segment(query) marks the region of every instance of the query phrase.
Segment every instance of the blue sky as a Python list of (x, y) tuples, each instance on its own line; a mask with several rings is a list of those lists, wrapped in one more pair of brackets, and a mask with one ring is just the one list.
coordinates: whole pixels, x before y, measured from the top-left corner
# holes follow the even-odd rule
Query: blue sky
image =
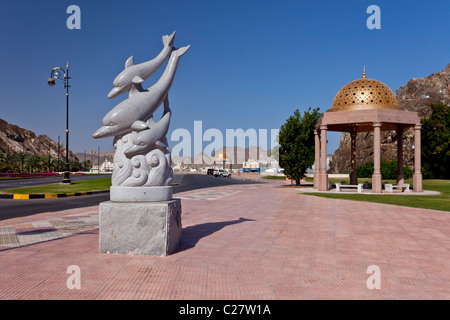
[[(92, 135), (107, 112), (127, 96), (107, 99), (113, 80), (122, 69), (127, 58), (133, 54), (136, 64), (152, 59), (162, 50), (161, 36), (176, 31), (175, 47), (191, 45), (190, 50), (181, 59), (170, 95), (171, 108), (173, 113), (169, 134), (178, 127), (193, 131), (195, 120), (203, 120), (203, 129), (217, 128), (225, 133), (225, 129), (278, 129), (296, 109), (319, 108), (322, 112), (329, 109), (335, 95), (343, 85), (360, 77), (365, 64), (368, 77), (385, 82), (394, 92), (412, 78), (423, 77), (441, 70), (450, 62), (450, 25), (448, 21), (450, 6), (449, 0), (419, 1), (348, 0), (344, 1), (248, 1), (244, 0), (234, 1), (150, 1), (18, 0), (3, 2), (0, 14), (0, 34), (2, 70), (0, 80), (0, 118), (40, 134), (46, 134), (54, 140), (65, 139), (65, 93), (61, 82), (51, 89), (46, 82), (53, 67), (62, 66), (69, 60), (71, 81), (70, 98), (70, 150), (77, 152), (90, 151), (100, 146), (102, 151), (113, 151), (112, 138), (94, 140)], [(81, 30), (70, 30), (66, 27), (67, 7), (73, 3), (81, 8)], [(370, 30), (366, 27), (367, 7), (373, 4), (381, 8), (381, 30)], [(338, 146), (340, 134), (332, 132), (329, 136), (329, 149), (332, 153)], [(147, 88), (159, 78), (164, 67), (144, 83)]]

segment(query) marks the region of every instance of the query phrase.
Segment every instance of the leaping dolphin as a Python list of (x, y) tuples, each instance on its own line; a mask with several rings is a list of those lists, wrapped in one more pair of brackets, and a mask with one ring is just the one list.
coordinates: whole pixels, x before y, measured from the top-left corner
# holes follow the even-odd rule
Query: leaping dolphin
[(132, 81), (133, 85), (131, 89), (129, 98), (120, 103), (106, 114), (102, 121), (103, 126), (96, 131), (93, 135), (94, 138), (100, 138), (123, 135), (132, 131), (132, 126), (134, 122), (138, 120), (145, 121), (155, 112), (167, 97), (174, 78), (180, 57), (188, 50), (190, 46), (186, 46), (172, 51), (168, 63), (164, 72), (158, 81), (153, 86), (146, 90), (143, 90), (141, 84), (144, 80), (138, 76), (134, 77)]
[(164, 103), (165, 108), (164, 113), (159, 121), (155, 122), (152, 115), (146, 122), (140, 121), (136, 121), (132, 126), (133, 130), (139, 131), (134, 137), (132, 141), (132, 146), (123, 153), (128, 157), (147, 152), (157, 147), (157, 148), (164, 149), (168, 147), (166, 136), (169, 128), (170, 122), (171, 112), (168, 106), (168, 99), (166, 99)]
[(114, 79), (113, 84), (114, 88), (109, 92), (108, 97), (110, 99), (120, 95), (130, 90), (133, 84), (132, 79), (137, 76), (138, 76), (144, 80), (148, 79), (164, 62), (171, 53), (173, 49), (173, 44), (175, 36), (175, 31), (170, 35), (166, 35), (162, 37), (164, 47), (157, 57), (149, 61), (134, 65), (134, 57), (132, 56), (128, 58), (125, 64), (125, 69)]

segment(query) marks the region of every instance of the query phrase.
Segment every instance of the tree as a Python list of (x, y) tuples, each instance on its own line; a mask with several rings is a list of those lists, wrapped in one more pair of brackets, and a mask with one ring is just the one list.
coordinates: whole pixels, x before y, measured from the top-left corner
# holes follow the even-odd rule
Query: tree
[[(380, 171), (383, 179), (395, 180), (397, 176), (398, 164), (398, 160), (393, 160), (389, 161), (381, 160), (380, 163)], [(373, 174), (374, 168), (374, 162), (370, 161), (358, 166), (356, 170), (358, 178), (371, 178)], [(403, 175), (405, 179), (411, 179), (413, 172), (406, 164), (403, 168)]]
[(431, 104), (432, 113), (430, 117), (422, 120), (422, 131), (421, 135), (422, 155), (422, 166), (424, 178), (439, 178), (444, 179), (450, 177), (450, 109), (448, 105), (441, 103), (437, 104)]
[(85, 160), (87, 161), (83, 161), (82, 164), (82, 169), (85, 171), (91, 171), (89, 170), (93, 167), (92, 166), (91, 160)]
[(289, 117), (286, 122), (281, 128), (279, 134), (279, 159), (280, 165), (284, 170), (285, 174), (292, 179), (296, 181), (296, 186), (300, 185), (300, 181), (305, 174), (307, 169), (311, 167), (314, 163), (315, 157), (315, 142), (314, 131), (320, 114), (318, 108), (311, 111), (310, 107), (301, 117), (301, 115), (298, 109), (294, 112), (294, 115)]
[(42, 172), (44, 171), (45, 163), (45, 159), (43, 156), (36, 154), (32, 155), (29, 155), (25, 156), (24, 165), (24, 169), (28, 171), (28, 173), (33, 173)]
[(2, 152), (1, 154), (0, 152), (0, 172), (9, 172), (13, 166), (13, 158), (7, 154)]

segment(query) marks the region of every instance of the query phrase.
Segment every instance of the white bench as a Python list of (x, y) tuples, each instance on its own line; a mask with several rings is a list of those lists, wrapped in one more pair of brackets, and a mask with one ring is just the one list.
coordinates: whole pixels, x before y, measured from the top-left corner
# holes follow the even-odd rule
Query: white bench
[(336, 183), (336, 191), (338, 192), (343, 191), (340, 189), (347, 188), (352, 188), (357, 189), (357, 191), (358, 193), (362, 193), (363, 189), (363, 184), (353, 185), (349, 185), (338, 183)]
[(410, 186), (409, 184), (399, 185), (385, 184), (385, 190), (388, 192), (393, 193), (394, 189), (400, 189), (400, 190), (402, 193), (404, 188), (405, 189), (404, 192), (409, 192), (410, 190)]

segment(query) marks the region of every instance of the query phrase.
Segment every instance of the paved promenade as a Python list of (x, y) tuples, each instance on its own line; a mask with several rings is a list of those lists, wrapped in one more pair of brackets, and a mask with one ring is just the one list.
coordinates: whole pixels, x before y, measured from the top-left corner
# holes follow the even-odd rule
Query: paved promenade
[[(295, 188), (282, 188), (280, 182), (249, 185), (236, 185), (194, 190), (175, 195), (182, 200), (182, 242), (177, 252), (167, 257), (136, 256), (98, 254), (98, 206), (0, 221), (0, 299), (265, 299), (450, 299), (450, 215), (446, 212), (328, 199), (298, 194)], [(80, 271), (80, 289), (68, 289), (68, 266), (78, 266)], [(370, 285), (379, 283), (380, 289), (369, 289), (367, 283), (370, 276)], [(375, 273), (367, 273), (368, 266), (377, 266)]]

